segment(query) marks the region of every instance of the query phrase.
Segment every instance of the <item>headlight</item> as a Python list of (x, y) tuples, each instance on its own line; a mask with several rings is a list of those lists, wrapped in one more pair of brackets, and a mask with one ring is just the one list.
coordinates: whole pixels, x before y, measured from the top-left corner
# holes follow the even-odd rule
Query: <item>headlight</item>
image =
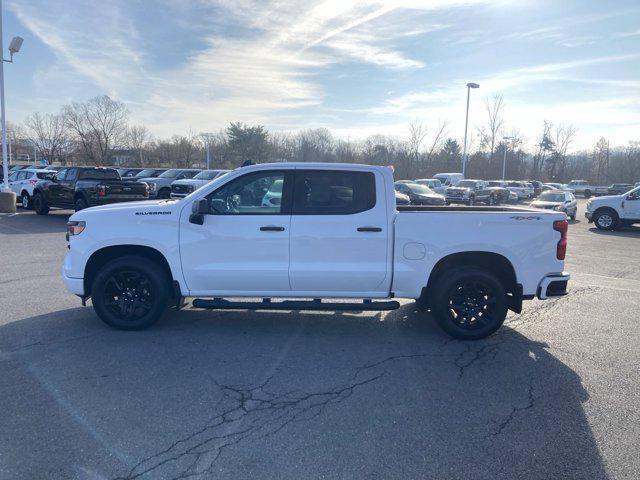
[(84, 221), (70, 221), (68, 222), (67, 223), (67, 237), (75, 236), (81, 234), (84, 230), (86, 226), (86, 222)]
[(563, 210), (563, 206), (561, 205), (557, 205), (553, 207), (553, 210), (559, 211)]
[(148, 183), (147, 184), (149, 188), (149, 191), (152, 192), (156, 190), (156, 188), (157, 188), (155, 183), (150, 182)]

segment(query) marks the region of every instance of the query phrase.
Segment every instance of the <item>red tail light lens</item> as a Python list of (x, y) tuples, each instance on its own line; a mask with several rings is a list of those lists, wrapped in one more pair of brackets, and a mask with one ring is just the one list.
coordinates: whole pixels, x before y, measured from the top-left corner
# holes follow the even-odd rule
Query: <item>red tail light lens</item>
[(561, 260), (565, 260), (567, 245), (567, 240), (568, 222), (565, 218), (565, 220), (554, 221), (553, 226), (553, 230), (560, 232), (561, 237), (557, 244), (557, 250), (556, 255), (557, 259)]
[(98, 185), (100, 186), (97, 186), (97, 192), (99, 197), (104, 197), (106, 194), (106, 187), (102, 185)]
[(149, 197), (149, 186), (150, 185), (146, 184), (145, 185), (144, 197)]
[(32, 179), (31, 180), (30, 178), (29, 183), (34, 186), (37, 184), (38, 180)]

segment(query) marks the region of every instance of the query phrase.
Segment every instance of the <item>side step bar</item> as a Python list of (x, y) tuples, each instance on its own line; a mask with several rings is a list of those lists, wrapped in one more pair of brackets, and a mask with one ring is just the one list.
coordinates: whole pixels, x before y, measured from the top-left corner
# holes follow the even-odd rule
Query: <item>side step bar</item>
[(319, 299), (309, 300), (286, 300), (277, 302), (273, 302), (268, 298), (264, 299), (260, 302), (256, 301), (230, 301), (219, 298), (211, 299), (207, 299), (195, 298), (192, 303), (194, 308), (211, 309), (248, 310), (298, 310), (321, 311), (385, 311), (398, 309), (401, 304), (397, 301), (377, 301), (365, 300), (362, 302), (323, 302)]

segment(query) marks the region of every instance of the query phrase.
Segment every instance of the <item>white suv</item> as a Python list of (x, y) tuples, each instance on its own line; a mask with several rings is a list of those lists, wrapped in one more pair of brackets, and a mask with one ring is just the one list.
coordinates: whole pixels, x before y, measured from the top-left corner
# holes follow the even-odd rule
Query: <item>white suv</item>
[(25, 169), (12, 172), (8, 179), (10, 188), (16, 195), (21, 206), (26, 209), (31, 209), (32, 207), (33, 190), (37, 182), (55, 174), (56, 172), (52, 170), (34, 169)]

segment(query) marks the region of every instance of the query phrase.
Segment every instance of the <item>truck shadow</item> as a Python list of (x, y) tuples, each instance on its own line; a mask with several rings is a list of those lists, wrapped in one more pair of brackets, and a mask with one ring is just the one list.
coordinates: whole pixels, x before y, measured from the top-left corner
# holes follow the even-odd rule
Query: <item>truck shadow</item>
[(53, 210), (47, 215), (38, 215), (34, 212), (29, 210), (25, 210), (19, 207), (16, 214), (14, 215), (0, 217), (0, 233), (5, 234), (25, 235), (32, 234), (65, 233), (66, 229), (66, 223), (73, 212), (69, 210)]
[(595, 234), (606, 236), (637, 238), (640, 236), (640, 227), (636, 226), (629, 226), (627, 227), (623, 227), (617, 230), (601, 230), (595, 227), (590, 228), (589, 231)]
[(463, 342), (448, 338), (411, 303), (394, 312), (374, 314), (294, 312), (211, 312), (191, 310), (170, 313), (149, 331), (120, 333), (103, 325), (90, 309), (76, 308), (21, 320), (0, 327), (1, 375), (12, 387), (2, 392), (3, 416), (10, 419), (0, 439), (4, 468), (10, 477), (119, 478), (242, 478), (257, 470), (263, 478), (339, 477), (344, 478), (608, 478), (582, 405), (589, 398), (577, 373), (553, 355), (553, 349), (506, 326), (499, 333), (483, 341)]

